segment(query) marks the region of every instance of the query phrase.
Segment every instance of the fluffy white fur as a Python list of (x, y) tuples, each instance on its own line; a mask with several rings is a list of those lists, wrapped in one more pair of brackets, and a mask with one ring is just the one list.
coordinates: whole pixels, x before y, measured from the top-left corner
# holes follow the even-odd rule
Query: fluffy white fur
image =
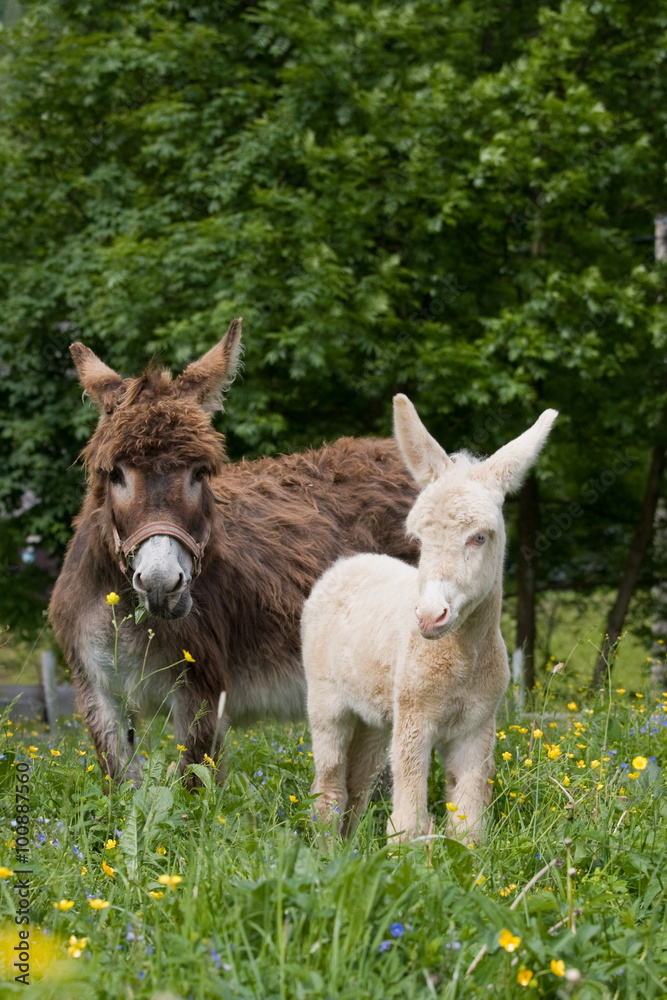
[(433, 746), (440, 750), (447, 774), (446, 800), (458, 806), (452, 817), (455, 833), (467, 840), (480, 837), (484, 810), (490, 804), (496, 709), (509, 681), (507, 654), (499, 629), (505, 535), (502, 506), (506, 492), (517, 489), (544, 444), (557, 413), (547, 409), (531, 428), (482, 462), (464, 454), (450, 457), (428, 433), (406, 396), (394, 398), (395, 433), (403, 458), (422, 490), (407, 520), (407, 531), (422, 543), (418, 570), (388, 556), (367, 554), (337, 561), (317, 582), (302, 614), (302, 643), (316, 774), (312, 788), (319, 817), (328, 822), (336, 806), (343, 817), (343, 832), (351, 833), (365, 809), (375, 776), (390, 756), (394, 785), (394, 806), (388, 827), (388, 836), (409, 839), (427, 832), (427, 780)]

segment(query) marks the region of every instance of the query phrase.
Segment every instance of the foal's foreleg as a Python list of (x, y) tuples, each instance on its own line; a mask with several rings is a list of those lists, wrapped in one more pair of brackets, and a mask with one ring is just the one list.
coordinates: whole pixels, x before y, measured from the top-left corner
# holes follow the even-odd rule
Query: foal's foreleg
[(394, 785), (394, 808), (388, 824), (388, 837), (404, 841), (426, 833), (429, 823), (427, 800), (428, 775), (435, 735), (427, 720), (414, 711), (414, 706), (410, 705), (403, 710), (399, 707), (395, 715), (391, 749), (391, 760)]
[(456, 836), (467, 842), (482, 839), (485, 814), (491, 802), (492, 787), (488, 782), (495, 770), (494, 756), (495, 734), (495, 720), (493, 726), (482, 729), (474, 735), (450, 748), (444, 761), (447, 777), (446, 800), (458, 806), (457, 812), (452, 815), (452, 823)]

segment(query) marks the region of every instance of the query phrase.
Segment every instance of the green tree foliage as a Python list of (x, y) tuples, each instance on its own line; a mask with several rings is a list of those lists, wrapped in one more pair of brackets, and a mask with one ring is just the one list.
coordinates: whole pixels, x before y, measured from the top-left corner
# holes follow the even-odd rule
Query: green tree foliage
[[(96, 419), (92, 406), (83, 406), (66, 347), (80, 337), (123, 374), (135, 373), (152, 357), (178, 368), (214, 343), (234, 314), (245, 317), (246, 373), (231, 389), (223, 423), (232, 457), (292, 449), (345, 433), (389, 433), (391, 394), (406, 390), (441, 441), (487, 451), (516, 434), (547, 405), (564, 412), (542, 468), (545, 529), (577, 501), (582, 508), (568, 528), (553, 529), (541, 562), (541, 584), (585, 586), (615, 581), (632, 528), (650, 450), (662, 432), (665, 324), (659, 296), (662, 280), (648, 241), (662, 203), (667, 140), (664, 59), (667, 13), (657, 0), (632, 7), (620, 1), (511, 4), (422, 0), (373, 4), (317, 0), (200, 2), (32, 2), (0, 34), (0, 361), (4, 390), (0, 407), (0, 494), (6, 511), (16, 510), (27, 488), (42, 502), (2, 527), (10, 549), (32, 530), (60, 553), (81, 498), (82, 474), (73, 463)], [(582, 486), (612, 468), (618, 451), (629, 459), (612, 483), (581, 496)]]

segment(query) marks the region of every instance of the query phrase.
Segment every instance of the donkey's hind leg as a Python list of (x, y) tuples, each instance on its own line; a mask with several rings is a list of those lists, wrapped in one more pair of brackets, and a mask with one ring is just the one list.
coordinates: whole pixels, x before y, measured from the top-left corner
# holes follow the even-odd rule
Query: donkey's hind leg
[(389, 734), (383, 730), (372, 727), (359, 720), (356, 725), (348, 753), (347, 784), (347, 811), (343, 824), (343, 834), (348, 837), (353, 834), (366, 808), (377, 775), (386, 763), (388, 755)]

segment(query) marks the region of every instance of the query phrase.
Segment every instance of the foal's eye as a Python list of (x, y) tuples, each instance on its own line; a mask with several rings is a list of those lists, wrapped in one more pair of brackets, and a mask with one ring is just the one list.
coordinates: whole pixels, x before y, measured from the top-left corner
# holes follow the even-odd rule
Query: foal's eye
[(471, 535), (467, 540), (466, 545), (473, 547), (481, 547), (485, 543), (487, 535), (483, 533), (478, 533), (474, 535)]
[(119, 465), (115, 465), (112, 469), (109, 475), (109, 481), (114, 485), (125, 486), (125, 477), (123, 472)]

